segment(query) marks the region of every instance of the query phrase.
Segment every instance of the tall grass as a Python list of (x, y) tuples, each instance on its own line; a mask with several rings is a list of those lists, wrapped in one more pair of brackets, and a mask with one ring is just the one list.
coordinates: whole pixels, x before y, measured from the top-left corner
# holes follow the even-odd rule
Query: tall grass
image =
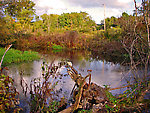
[[(13, 63), (18, 63), (26, 61), (32, 61), (40, 58), (39, 54), (37, 52), (29, 51), (23, 51), (25, 52), (13, 49), (10, 49), (6, 54), (3, 61), (3, 65), (7, 65)], [(0, 48), (0, 61), (5, 51), (5, 49), (4, 48)]]

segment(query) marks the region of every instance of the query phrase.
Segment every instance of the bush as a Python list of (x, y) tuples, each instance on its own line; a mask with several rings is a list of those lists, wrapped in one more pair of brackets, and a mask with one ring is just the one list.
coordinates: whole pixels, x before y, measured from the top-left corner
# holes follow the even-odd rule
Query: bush
[(14, 86), (14, 81), (11, 77), (4, 75), (1, 73), (0, 76), (0, 112), (2, 113), (15, 111), (13, 112), (18, 112), (22, 109), (18, 107), (19, 101), (17, 97), (19, 94)]

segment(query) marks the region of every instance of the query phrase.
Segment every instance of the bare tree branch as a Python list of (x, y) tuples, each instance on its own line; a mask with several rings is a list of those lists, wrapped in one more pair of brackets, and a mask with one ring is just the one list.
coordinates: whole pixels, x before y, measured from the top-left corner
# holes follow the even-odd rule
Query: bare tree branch
[(3, 60), (5, 55), (12, 45), (13, 44), (9, 45), (4, 54), (2, 57), (0, 64), (0, 68), (1, 68)]

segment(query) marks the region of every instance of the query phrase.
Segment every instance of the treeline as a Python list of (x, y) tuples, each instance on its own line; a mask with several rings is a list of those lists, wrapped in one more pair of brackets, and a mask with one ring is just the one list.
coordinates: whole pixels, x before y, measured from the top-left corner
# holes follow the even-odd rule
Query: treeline
[(50, 32), (55, 32), (55, 31), (63, 29), (64, 30), (77, 30), (79, 32), (89, 32), (95, 28), (96, 24), (87, 13), (83, 12), (78, 13), (74, 12), (72, 13), (65, 13), (61, 15), (51, 14), (49, 15), (45, 14), (41, 15), (42, 21), (41, 19), (40, 21), (38, 16), (35, 24), (34, 22), (34, 26), (36, 30), (40, 28), (42, 28), (42, 30), (49, 33)]
[(18, 45), (22, 40), (27, 41), (26, 38), (31, 38), (31, 37), (38, 40), (42, 37), (42, 41), (44, 36), (46, 41), (48, 37), (49, 38), (53, 39), (49, 36), (55, 33), (56, 36), (58, 36), (58, 34), (62, 34), (66, 31), (71, 31), (82, 32), (82, 33), (86, 32), (90, 32), (95, 30), (96, 28), (96, 24), (87, 13), (83, 12), (77, 13), (76, 12), (70, 13), (65, 13), (61, 15), (51, 14), (50, 15), (44, 14), (39, 16), (35, 15), (35, 11), (34, 7), (35, 5), (32, 1), (28, 0), (23, 0), (19, 1), (1, 1), (0, 6), (2, 11), (1, 12), (1, 16), (0, 20), (1, 24), (0, 29), (1, 29), (0, 34), (1, 42), (0, 46), (5, 46), (11, 43)]
[[(146, 24), (144, 20), (143, 11), (147, 11), (146, 7), (148, 6), (146, 1), (142, 3), (145, 4), (140, 7), (142, 8), (137, 9), (133, 15), (129, 15), (125, 12), (118, 18), (113, 17), (105, 19), (106, 25), (106, 31), (103, 30), (104, 26), (102, 21), (102, 25), (97, 25), (86, 12), (81, 12), (79, 13), (75, 12), (69, 13), (65, 13), (60, 15), (54, 14), (49, 15), (45, 14), (38, 16), (35, 13), (35, 8), (34, 10), (35, 3), (30, 0), (18, 0), (20, 1), (14, 0), (10, 1), (6, 0), (4, 1), (0, 1), (0, 6), (1, 10), (0, 15), (0, 23), (1, 21), (0, 30), (0, 42), (1, 40), (0, 46), (4, 47), (9, 44), (13, 44), (15, 48), (24, 49), (43, 49), (48, 50), (52, 48), (63, 49), (69, 48), (72, 49), (83, 49), (87, 48), (91, 50), (99, 50), (96, 48), (99, 48), (106, 53), (112, 51), (105, 51), (108, 50), (112, 50), (112, 48), (116, 49), (115, 47), (111, 47), (119, 43), (125, 39), (125, 37), (130, 37), (126, 35), (135, 32), (145, 41), (148, 41)], [(134, 38), (134, 36), (131, 36), (130, 39)], [(120, 43), (120, 48), (122, 48), (121, 45)], [(102, 48), (109, 48), (105, 49)]]

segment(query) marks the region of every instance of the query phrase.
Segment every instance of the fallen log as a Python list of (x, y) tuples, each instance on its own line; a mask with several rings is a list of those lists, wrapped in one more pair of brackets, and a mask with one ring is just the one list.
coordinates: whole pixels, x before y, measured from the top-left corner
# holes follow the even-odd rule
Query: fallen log
[[(70, 76), (75, 83), (76, 84), (74, 85), (78, 87), (74, 90), (75, 87), (74, 87), (72, 91), (73, 95), (74, 102), (73, 105), (66, 109), (58, 113), (68, 113), (73, 112), (79, 108), (79, 107), (85, 109), (92, 109), (96, 104), (100, 105), (99, 107), (103, 108), (103, 102), (104, 104), (107, 99), (105, 91), (105, 89), (99, 86), (94, 83), (91, 83), (91, 74), (89, 73), (86, 77), (82, 77), (71, 65), (68, 65), (68, 69), (67, 71)], [(89, 76), (89, 83), (86, 82), (86, 80)]]

